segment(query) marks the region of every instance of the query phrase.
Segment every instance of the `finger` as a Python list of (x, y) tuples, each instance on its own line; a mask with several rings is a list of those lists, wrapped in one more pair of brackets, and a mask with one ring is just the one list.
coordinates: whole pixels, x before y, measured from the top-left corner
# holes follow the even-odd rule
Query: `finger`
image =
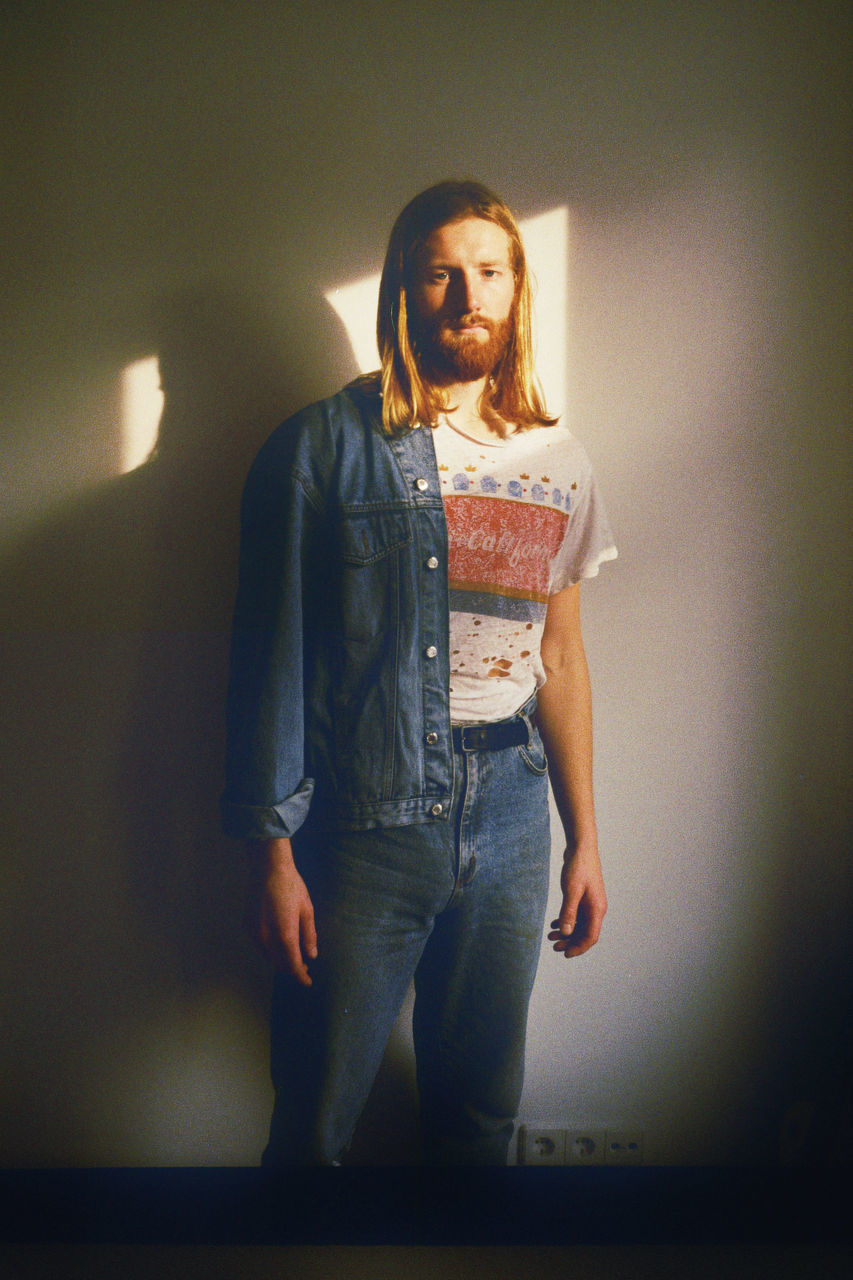
[(267, 961), (277, 969), (284, 968), (284, 960), (280, 937), (274, 923), (271, 925), (263, 904), (250, 901), (244, 913), (244, 926)]
[(597, 904), (585, 904), (582, 898), (577, 908), (573, 908), (570, 899), (558, 919), (552, 922), (552, 932), (547, 936), (553, 944), (553, 949), (564, 954), (568, 958), (584, 954), (599, 940), (605, 910), (597, 908)]
[(558, 926), (563, 935), (571, 935), (577, 927), (579, 910), (583, 896), (583, 886), (569, 887), (565, 895), (559, 917)]
[(577, 926), (577, 921), (575, 921), (575, 926), (569, 930), (564, 927), (562, 919), (552, 921), (551, 930), (546, 937), (554, 944), (554, 950), (563, 951), (573, 940), (576, 941), (575, 935)]
[(603, 919), (603, 915), (599, 916), (591, 916), (587, 919), (582, 919), (577, 925), (570, 939), (565, 940), (562, 944), (555, 945), (555, 950), (561, 950), (567, 959), (582, 955), (591, 949), (599, 941)]
[(309, 959), (315, 959), (318, 954), (318, 944), (313, 909), (309, 906), (304, 912), (300, 922), (302, 946), (302, 952)]
[(313, 984), (302, 951), (299, 933), (284, 935), (281, 939), (285, 971), (290, 973), (301, 985), (308, 986)]
[(563, 955), (568, 959), (580, 957), (589, 951), (595, 944), (591, 939), (582, 943), (570, 945), (563, 951)]
[(301, 985), (310, 986), (312, 982), (301, 950), (298, 921), (291, 929), (283, 930), (275, 919), (271, 921), (265, 912), (262, 912), (258, 933), (260, 943), (269, 961), (276, 971), (291, 974)]

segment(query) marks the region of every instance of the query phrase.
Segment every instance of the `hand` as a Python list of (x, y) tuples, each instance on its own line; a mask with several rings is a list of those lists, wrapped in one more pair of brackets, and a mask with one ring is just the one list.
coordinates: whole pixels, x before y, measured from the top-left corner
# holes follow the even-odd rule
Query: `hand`
[(288, 840), (273, 840), (265, 842), (250, 842), (252, 876), (245, 923), (273, 965), (278, 970), (289, 973), (303, 986), (312, 986), (307, 961), (317, 958), (318, 951), (313, 906), (306, 886), (295, 865)]
[(598, 942), (607, 906), (607, 902), (600, 862), (597, 849), (587, 850), (578, 848), (574, 851), (566, 850), (561, 877), (563, 900), (559, 918), (552, 923), (548, 939), (554, 943), (553, 949), (564, 954), (566, 958), (582, 955)]

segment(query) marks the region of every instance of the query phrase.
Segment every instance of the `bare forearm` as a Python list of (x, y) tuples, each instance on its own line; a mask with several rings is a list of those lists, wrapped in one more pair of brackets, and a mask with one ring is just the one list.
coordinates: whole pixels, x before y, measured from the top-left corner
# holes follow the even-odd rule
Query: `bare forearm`
[(294, 865), (291, 841), (286, 836), (266, 839), (250, 839), (245, 842), (250, 864), (253, 870), (261, 869), (267, 871), (277, 867)]
[(546, 669), (547, 679), (538, 696), (536, 718), (548, 760), (550, 777), (556, 803), (564, 828), (569, 850), (587, 842), (595, 842), (596, 836), (593, 790), (593, 725), (589, 674), (585, 656), (581, 648), (567, 656), (550, 670)]
[(565, 831), (566, 846), (561, 874), (562, 906), (548, 936), (556, 950), (568, 958), (584, 955), (598, 940), (608, 906), (601, 868), (594, 811), (592, 769), (592, 718), (589, 674), (581, 645), (552, 670), (539, 695), (537, 718), (548, 758), (550, 775), (555, 798)]
[(581, 634), (579, 589), (577, 585), (551, 597), (540, 651), (547, 679), (538, 696), (537, 721), (546, 751), (552, 788), (565, 831), (566, 846), (561, 874), (562, 906), (548, 936), (556, 950), (568, 958), (584, 954), (598, 941), (607, 905), (598, 847), (593, 798), (593, 741), (590, 681)]

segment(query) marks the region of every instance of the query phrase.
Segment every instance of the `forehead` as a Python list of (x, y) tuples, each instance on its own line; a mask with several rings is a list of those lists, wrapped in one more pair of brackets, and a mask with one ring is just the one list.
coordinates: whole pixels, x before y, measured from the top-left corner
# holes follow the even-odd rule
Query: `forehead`
[(421, 261), (433, 261), (439, 259), (449, 264), (494, 263), (510, 264), (512, 260), (512, 245), (508, 233), (494, 222), (476, 217), (469, 217), (444, 224), (433, 230), (423, 243), (418, 256)]

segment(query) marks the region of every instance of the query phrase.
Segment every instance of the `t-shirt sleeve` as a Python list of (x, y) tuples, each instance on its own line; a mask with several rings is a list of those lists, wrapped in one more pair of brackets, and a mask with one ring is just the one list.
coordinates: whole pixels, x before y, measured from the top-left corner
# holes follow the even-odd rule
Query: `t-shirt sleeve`
[(617, 558), (617, 551), (605, 508), (587, 456), (575, 441), (579, 454), (577, 489), (570, 489), (571, 499), (568, 522), (561, 546), (552, 562), (550, 593), (554, 594), (582, 580), (597, 576), (601, 564)]

